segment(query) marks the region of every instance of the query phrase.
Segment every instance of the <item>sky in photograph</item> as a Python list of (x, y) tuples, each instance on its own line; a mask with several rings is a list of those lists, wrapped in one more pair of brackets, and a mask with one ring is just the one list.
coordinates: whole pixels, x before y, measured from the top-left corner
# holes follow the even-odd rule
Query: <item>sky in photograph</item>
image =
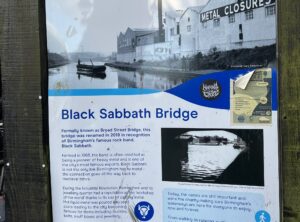
[(238, 136), (230, 132), (222, 130), (206, 130), (208, 131), (202, 130), (204, 131), (190, 131), (183, 134), (188, 135), (201, 137), (206, 136), (217, 136), (226, 138), (231, 141), (233, 141), (238, 138)]
[[(125, 32), (128, 27), (135, 28), (158, 28), (157, 0), (46, 0), (47, 34), (48, 48), (50, 52), (62, 53), (69, 52), (96, 52), (108, 55), (117, 50), (117, 37), (120, 32)], [(206, 4), (208, 0), (163, 0), (163, 12), (174, 10), (184, 10), (188, 7), (194, 6), (198, 6)]]

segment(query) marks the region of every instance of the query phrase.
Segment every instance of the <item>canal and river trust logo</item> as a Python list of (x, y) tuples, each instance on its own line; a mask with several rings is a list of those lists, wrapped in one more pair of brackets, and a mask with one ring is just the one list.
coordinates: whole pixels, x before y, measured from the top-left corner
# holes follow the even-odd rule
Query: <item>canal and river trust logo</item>
[(216, 80), (211, 79), (204, 81), (201, 85), (200, 90), (202, 97), (208, 100), (214, 100), (218, 98), (220, 96), (221, 92), (221, 87), (218, 81)]
[(145, 201), (142, 201), (137, 204), (134, 209), (134, 213), (137, 219), (141, 221), (147, 221), (151, 220), (154, 214), (154, 210), (153, 206), (149, 203)]

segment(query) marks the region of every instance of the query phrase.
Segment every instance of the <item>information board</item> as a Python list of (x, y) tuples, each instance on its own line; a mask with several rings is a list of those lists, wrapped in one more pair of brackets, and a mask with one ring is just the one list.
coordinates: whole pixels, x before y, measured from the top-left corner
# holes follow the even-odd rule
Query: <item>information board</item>
[[(278, 119), (276, 53), (276, 1), (196, 0), (112, 0), (108, 1), (92, 0), (46, 0), (49, 83), (49, 116), (51, 177), (53, 218), (54, 222), (114, 222), (118, 221), (191, 222), (280, 222), (279, 203)], [(234, 5), (243, 6), (246, 10), (238, 10), (234, 13), (211, 16), (204, 21), (201, 16)]]

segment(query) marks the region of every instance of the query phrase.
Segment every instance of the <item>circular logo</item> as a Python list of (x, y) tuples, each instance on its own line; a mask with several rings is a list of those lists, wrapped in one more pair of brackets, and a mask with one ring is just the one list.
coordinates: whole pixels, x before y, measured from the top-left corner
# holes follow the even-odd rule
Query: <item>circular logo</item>
[(243, 115), (239, 115), (237, 118), (240, 123), (241, 121), (241, 123), (245, 121), (245, 117)]
[(221, 93), (221, 85), (217, 82), (219, 81), (215, 80), (210, 79), (205, 81), (201, 84), (200, 90), (202, 97), (208, 100), (213, 100), (217, 98)]
[(263, 210), (262, 211), (258, 211), (255, 216), (255, 218), (256, 222), (270, 222), (271, 220), (270, 214), (267, 212)]
[(142, 201), (137, 204), (134, 209), (134, 213), (137, 219), (139, 219), (141, 221), (147, 221), (151, 220), (154, 214), (154, 210), (153, 206), (149, 203), (145, 201)]

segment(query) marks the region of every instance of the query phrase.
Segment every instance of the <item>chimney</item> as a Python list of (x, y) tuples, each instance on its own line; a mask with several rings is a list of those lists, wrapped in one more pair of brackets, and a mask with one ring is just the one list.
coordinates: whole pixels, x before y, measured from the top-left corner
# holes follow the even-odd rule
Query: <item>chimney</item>
[(158, 23), (159, 27), (159, 42), (164, 42), (164, 32), (163, 27), (162, 8), (162, 0), (158, 0), (158, 21), (159, 25)]

